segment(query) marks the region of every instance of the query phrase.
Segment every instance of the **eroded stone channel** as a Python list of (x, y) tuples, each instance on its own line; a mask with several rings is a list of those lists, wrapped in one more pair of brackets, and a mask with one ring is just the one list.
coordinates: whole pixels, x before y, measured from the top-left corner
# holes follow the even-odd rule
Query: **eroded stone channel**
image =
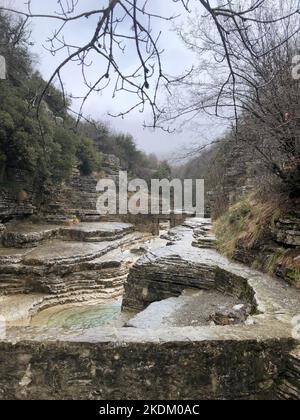
[[(189, 219), (182, 225), (163, 233), (160, 239), (137, 231), (133, 225), (124, 223), (84, 223), (77, 226), (22, 225), (14, 226), (5, 233), (0, 254), (0, 301), (1, 315), (7, 320), (6, 331), (0, 343), (0, 398), (87, 398), (91, 399), (130, 398), (155, 399), (192, 398), (203, 399), (278, 398), (297, 393), (297, 343), (292, 334), (292, 320), (300, 311), (300, 293), (281, 282), (246, 267), (230, 262), (215, 251), (210, 221), (202, 219)], [(12, 364), (11, 355), (16, 355)]]

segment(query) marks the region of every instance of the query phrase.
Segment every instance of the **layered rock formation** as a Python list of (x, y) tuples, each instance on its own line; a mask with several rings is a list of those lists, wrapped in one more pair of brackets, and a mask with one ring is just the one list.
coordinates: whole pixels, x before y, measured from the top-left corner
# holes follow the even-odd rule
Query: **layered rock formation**
[(213, 179), (213, 187), (206, 194), (206, 200), (212, 217), (218, 217), (231, 205), (235, 203), (245, 196), (256, 190), (257, 186), (266, 173), (266, 168), (261, 164), (252, 147), (247, 147), (246, 143), (239, 144), (238, 142), (232, 142), (221, 149), (221, 154), (217, 159), (218, 165), (221, 169), (223, 175), (218, 176), (218, 183)]
[(84, 222), (100, 221), (100, 216), (96, 210), (96, 206), (98, 195), (96, 188), (99, 179), (96, 175), (84, 176), (82, 177), (77, 169), (73, 174), (72, 178), (69, 184), (60, 187), (57, 191), (53, 191), (51, 195), (51, 202), (47, 202), (41, 209), (43, 216), (43, 220), (53, 223), (59, 223), (72, 218), (77, 217)]
[(227, 327), (225, 334), (224, 327), (186, 328), (159, 329), (147, 331), (133, 328), (111, 329), (99, 328), (83, 331), (80, 335), (72, 333), (62, 339), (59, 330), (49, 331), (45, 342), (45, 332), (35, 332), (35, 338), (32, 339), (33, 330), (21, 330), (17, 344), (15, 330), (11, 336), (9, 331), (6, 339), (0, 343), (0, 399), (43, 400), (47, 399), (68, 400), (153, 400), (214, 400), (257, 399), (272, 398), (272, 385), (285, 368), (285, 356), (293, 346), (284, 329), (276, 329), (276, 335), (259, 327), (254, 333), (252, 327)]
[[(9, 245), (15, 245), (15, 248), (0, 248), (0, 296), (13, 296), (19, 294), (36, 294), (38, 307), (46, 307), (59, 304), (119, 297), (123, 294), (123, 284), (127, 275), (132, 259), (124, 254), (125, 250), (143, 243), (146, 239), (145, 235), (136, 232), (133, 225), (118, 223), (107, 223), (85, 224), (69, 227), (26, 224), (15, 226), (5, 231), (4, 244)], [(40, 295), (44, 296), (41, 303)]]
[[(222, 292), (234, 293), (240, 298), (251, 298), (251, 291), (248, 287), (247, 281), (234, 274), (231, 277), (218, 269), (217, 260), (222, 261), (220, 255), (215, 261), (210, 259), (219, 255), (209, 250), (212, 246), (213, 239), (208, 230), (208, 222), (198, 219), (194, 219), (170, 231), (167, 237), (172, 238), (172, 242), (169, 242), (169, 246), (145, 255), (132, 268), (125, 286), (125, 293), (123, 301), (123, 307), (138, 310), (142, 310), (153, 302), (171, 297), (178, 296), (186, 289), (192, 288), (204, 290), (218, 289)], [(197, 242), (199, 238), (199, 231), (201, 231), (201, 240), (204, 240), (203, 232), (207, 233), (208, 243), (205, 250), (204, 241), (200, 247)], [(202, 248), (202, 252), (196, 248)]]
[(23, 186), (22, 174), (20, 174), (16, 182), (18, 193), (8, 189), (1, 188), (0, 193), (0, 223), (23, 218), (34, 215), (39, 215), (44, 222), (58, 223), (74, 217), (79, 217), (81, 221), (91, 222), (100, 220), (100, 216), (96, 210), (96, 204), (98, 196), (96, 189), (97, 183), (100, 178), (111, 178), (117, 181), (117, 176), (121, 168), (120, 160), (116, 157), (112, 155), (103, 155), (103, 166), (101, 174), (94, 174), (87, 176), (81, 175), (78, 169), (74, 168), (70, 182), (64, 184), (56, 187), (49, 191), (47, 196), (41, 197), (38, 192), (28, 191), (22, 191)]
[(32, 215), (35, 213), (36, 209), (32, 200), (29, 196), (25, 201), (20, 201), (18, 198), (18, 194), (13, 192), (7, 191), (9, 190), (0, 189), (0, 223), (3, 222), (9, 221), (9, 220)]
[(300, 247), (300, 218), (292, 218), (280, 219), (276, 224), (274, 231), (274, 235), (276, 242), (288, 247)]
[(299, 243), (300, 233), (300, 219), (296, 216), (287, 215), (286, 218), (278, 220), (273, 227), (266, 225), (265, 237), (252, 246), (244, 244), (242, 240), (237, 242), (233, 256), (234, 260), (241, 262), (247, 265), (254, 266), (271, 273), (284, 280), (293, 286), (300, 288), (300, 247)]

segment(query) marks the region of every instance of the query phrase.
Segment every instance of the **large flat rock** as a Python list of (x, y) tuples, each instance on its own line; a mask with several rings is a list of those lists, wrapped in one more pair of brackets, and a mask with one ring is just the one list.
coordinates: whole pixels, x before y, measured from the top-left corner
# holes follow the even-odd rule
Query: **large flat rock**
[(77, 225), (68, 226), (60, 225), (47, 224), (29, 223), (31, 222), (9, 224), (2, 234), (2, 242), (5, 247), (24, 248), (36, 247), (42, 242), (52, 238), (60, 238), (68, 239), (72, 241), (93, 242), (109, 240), (111, 241), (118, 239), (135, 230), (134, 226), (130, 224), (118, 222), (116, 222), (81, 223)]
[(78, 225), (74, 226), (66, 227), (61, 230), (62, 237), (68, 238), (72, 240), (85, 241), (89, 242), (90, 241), (95, 242), (105, 240), (110, 240), (119, 239), (129, 233), (134, 231), (135, 227), (131, 224), (114, 222), (102, 222), (100, 223), (82, 223)]
[(39, 242), (44, 240), (49, 239), (59, 234), (61, 227), (56, 225), (39, 224), (27, 223), (16, 223), (8, 226), (2, 235), (2, 242), (4, 246), (9, 247), (24, 248), (37, 246)]
[(54, 264), (60, 261), (61, 262), (70, 261), (70, 262), (79, 260), (84, 261), (99, 257), (112, 249), (112, 245), (105, 242), (97, 244), (91, 243), (68, 242), (67, 245), (64, 241), (54, 240), (47, 243), (43, 244), (38, 248), (26, 254), (23, 259), (23, 263), (29, 265), (45, 265)]
[(139, 313), (127, 322), (126, 326), (131, 327), (145, 329), (152, 329), (166, 327), (182, 327), (195, 326), (193, 327), (208, 325), (212, 324), (211, 316), (218, 312), (223, 313), (234, 311), (234, 308), (241, 303), (237, 298), (226, 295), (214, 290), (210, 291), (199, 291), (187, 290), (180, 296), (175, 298), (171, 298), (151, 304), (143, 311)]

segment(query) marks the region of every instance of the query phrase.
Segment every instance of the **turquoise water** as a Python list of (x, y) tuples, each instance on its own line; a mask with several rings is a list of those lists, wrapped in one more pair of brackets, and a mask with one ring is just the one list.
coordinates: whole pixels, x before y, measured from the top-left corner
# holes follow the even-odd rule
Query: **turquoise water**
[(88, 329), (103, 326), (106, 324), (119, 318), (121, 314), (121, 301), (117, 301), (107, 304), (102, 304), (82, 306), (65, 306), (57, 307), (42, 311), (31, 319), (31, 326), (38, 326), (59, 327), (71, 329)]

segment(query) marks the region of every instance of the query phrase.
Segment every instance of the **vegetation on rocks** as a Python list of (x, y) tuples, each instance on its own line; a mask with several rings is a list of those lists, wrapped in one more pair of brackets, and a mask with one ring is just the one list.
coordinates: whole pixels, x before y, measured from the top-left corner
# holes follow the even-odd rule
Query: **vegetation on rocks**
[(272, 275), (276, 274), (283, 277), (289, 282), (295, 286), (300, 287), (300, 271), (299, 248), (296, 246), (290, 246), (282, 241), (278, 241), (278, 222), (283, 218), (293, 217), (293, 213), (282, 196), (266, 200), (257, 194), (250, 194), (242, 199), (237, 203), (231, 206), (215, 223), (215, 232), (218, 239), (217, 243), (219, 251), (231, 258), (236, 259), (246, 263), (250, 263), (254, 268), (262, 270)]
[(221, 252), (232, 258), (238, 245), (242, 246), (246, 249), (252, 249), (260, 246), (261, 243), (271, 238), (271, 229), (274, 225), (275, 221), (279, 219), (280, 215), (276, 202), (266, 203), (261, 201), (251, 194), (229, 208), (227, 212), (216, 221), (215, 226), (215, 231), (218, 237), (218, 246)]
[(113, 131), (110, 127), (96, 120), (93, 124), (87, 123), (81, 123), (79, 129), (81, 133), (83, 133), (93, 140), (99, 150), (104, 154), (111, 154), (116, 156), (120, 159), (121, 167), (132, 175), (148, 180), (152, 178), (169, 178), (171, 174), (171, 169), (166, 161), (160, 161), (155, 154), (148, 155), (144, 152), (138, 149), (133, 137), (129, 134), (117, 133)]

